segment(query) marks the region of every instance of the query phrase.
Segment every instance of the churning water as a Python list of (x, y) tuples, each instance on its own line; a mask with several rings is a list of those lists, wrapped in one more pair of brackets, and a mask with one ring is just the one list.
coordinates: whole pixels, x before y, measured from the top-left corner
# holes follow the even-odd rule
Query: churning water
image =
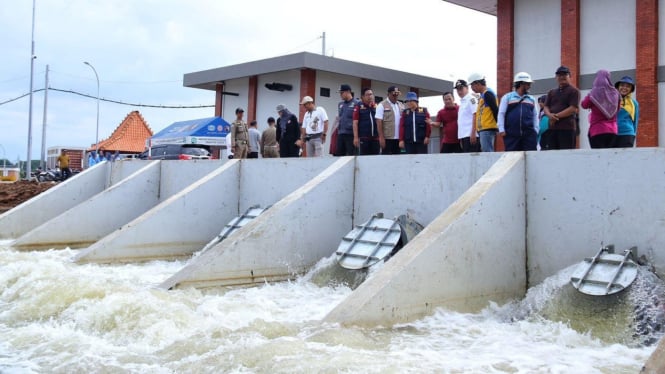
[[(618, 311), (602, 310), (603, 306), (591, 306), (578, 314), (568, 311), (575, 305), (567, 295), (565, 270), (530, 291), (525, 299), (501, 306), (491, 304), (478, 314), (465, 314), (439, 309), (432, 315), (414, 322), (391, 327), (359, 328), (325, 324), (319, 321), (352, 291), (348, 285), (358, 282), (353, 278), (330, 282), (330, 259), (323, 260), (313, 272), (294, 281), (239, 289), (190, 289), (166, 291), (154, 287), (183, 267), (184, 262), (158, 262), (124, 265), (73, 264), (69, 261), (76, 251), (16, 252), (0, 241), (0, 373), (222, 373), (403, 373), (407, 372), (476, 373), (637, 373), (653, 350), (655, 345), (643, 345), (625, 332), (626, 307), (617, 307)], [(587, 327), (572, 317), (591, 320)], [(560, 294), (565, 301), (552, 302)], [(603, 325), (601, 319), (607, 319), (612, 326)]]

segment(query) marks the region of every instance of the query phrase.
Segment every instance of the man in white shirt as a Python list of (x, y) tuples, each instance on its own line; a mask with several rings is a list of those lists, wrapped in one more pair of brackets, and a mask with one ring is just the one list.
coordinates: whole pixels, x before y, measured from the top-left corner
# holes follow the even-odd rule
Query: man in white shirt
[(479, 144), (474, 127), (474, 115), (477, 109), (478, 101), (473, 95), (469, 94), (469, 90), (467, 82), (461, 79), (456, 81), (455, 86), (454, 86), (460, 98), (460, 105), (458, 115), (458, 136), (460, 143), (463, 152), (467, 153), (472, 152), (479, 152)]
[(314, 100), (311, 96), (304, 96), (300, 104), (305, 107), (306, 111), (303, 117), (301, 129), (301, 141), (307, 145), (305, 151), (307, 157), (321, 157), (323, 154), (323, 145), (325, 142), (327, 136), (328, 126), (329, 123), (327, 113), (323, 107), (315, 107)]
[(400, 94), (399, 88), (391, 85), (388, 89), (388, 97), (379, 103), (376, 109), (375, 118), (379, 135), (379, 140), (382, 154), (400, 154), (399, 141), (399, 126), (402, 112), (405, 108), (403, 103), (397, 100)]

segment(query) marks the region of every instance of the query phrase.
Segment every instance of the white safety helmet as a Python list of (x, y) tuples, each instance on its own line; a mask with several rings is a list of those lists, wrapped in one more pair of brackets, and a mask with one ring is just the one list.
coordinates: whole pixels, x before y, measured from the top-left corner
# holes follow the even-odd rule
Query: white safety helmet
[(522, 82), (529, 83), (533, 83), (533, 81), (530, 75), (531, 74), (529, 74), (525, 72), (518, 72), (514, 77), (513, 83)]
[(484, 80), (485, 78), (485, 76), (483, 74), (479, 73), (472, 73), (468, 78), (468, 82), (469, 84), (473, 83), (477, 81)]

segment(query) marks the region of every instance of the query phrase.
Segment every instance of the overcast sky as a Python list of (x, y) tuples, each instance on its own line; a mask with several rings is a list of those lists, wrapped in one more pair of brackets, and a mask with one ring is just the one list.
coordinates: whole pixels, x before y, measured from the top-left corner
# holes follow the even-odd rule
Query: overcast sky
[[(41, 90), (33, 94), (32, 139), (32, 159), (40, 159), (44, 118), (45, 65), (49, 65), (49, 88), (74, 91), (94, 96), (90, 98), (49, 89), (46, 116), (46, 146), (89, 146), (95, 142), (97, 84), (93, 70), (82, 62), (89, 61), (100, 75), (100, 97), (134, 104), (122, 105), (100, 101), (99, 139), (107, 138), (131, 111), (138, 110), (155, 133), (176, 121), (214, 116), (214, 108), (172, 109), (142, 107), (135, 104), (177, 106), (214, 105), (214, 92), (182, 87), (182, 74), (305, 51), (321, 54), (322, 45), (320, 35), (326, 31), (326, 54), (335, 57), (447, 80), (465, 78), (474, 70), (486, 74), (491, 88), (496, 84), (496, 18), (438, 0), (400, 1), (308, 1), (286, 0), (279, 1), (171, 0), (36, 0), (35, 36), (34, 90)], [(32, 19), (32, 0), (0, 0), (1, 49), (0, 104), (0, 157), (14, 161), (27, 158), (29, 97), (3, 103), (29, 92)], [(443, 106), (440, 97), (421, 101), (434, 113)]]

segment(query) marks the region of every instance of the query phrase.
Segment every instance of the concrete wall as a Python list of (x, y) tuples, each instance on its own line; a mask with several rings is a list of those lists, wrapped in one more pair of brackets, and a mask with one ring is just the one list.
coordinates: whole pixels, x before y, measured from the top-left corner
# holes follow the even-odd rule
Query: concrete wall
[(481, 153), (479, 154), (467, 154), (447, 155), (437, 154), (424, 156), (420, 155), (408, 155), (386, 158), (386, 156), (370, 156), (358, 157), (354, 210), (355, 224), (362, 223), (378, 212), (383, 212), (387, 219), (407, 213), (421, 224), (427, 225), (460, 196), (488, 170), (501, 155), (501, 153)]
[(160, 173), (161, 177), (159, 181), (159, 202), (163, 201), (178, 193), (191, 184), (208, 174), (222, 166), (228, 160), (188, 160), (186, 163), (178, 160), (161, 160), (160, 165), (161, 169)]
[(365, 325), (388, 324), (411, 320), (430, 313), (437, 307), (443, 306), (463, 311), (474, 311), (486, 306), (487, 300), (502, 301), (521, 297), (526, 290), (526, 254), (524, 237), (526, 233), (526, 209), (524, 189), (524, 153), (505, 153), (494, 166), (458, 199), (433, 221), (417, 236), (324, 318), (328, 322)]
[(665, 148), (636, 148), (617, 150), (594, 150), (543, 152), (528, 152), (526, 165), (528, 228), (527, 242), (529, 265), (529, 286), (536, 285), (547, 277), (585, 257), (593, 255), (604, 244), (615, 244), (617, 250), (623, 250), (636, 245), (640, 254), (646, 254), (662, 273), (665, 265)]
[(108, 183), (109, 163), (103, 163), (98, 166), (90, 168), (70, 179), (46, 191), (31, 199), (0, 215), (0, 239), (17, 238), (36, 227), (104, 190)]
[[(149, 163), (141, 163), (144, 167), (110, 187), (38, 226), (17, 239), (12, 243), (13, 247), (22, 250), (60, 248), (68, 247), (73, 248), (80, 248), (91, 244), (121, 227), (126, 223), (139, 216), (152, 207), (158, 202), (159, 194), (160, 164), (157, 160)], [(132, 167), (124, 167), (125, 171)]]
[(228, 221), (237, 215), (236, 206), (239, 194), (238, 184), (239, 172), (239, 162), (235, 160), (226, 163), (204, 177), (193, 181), (189, 186), (158, 204), (77, 254), (73, 260), (77, 262), (120, 262), (149, 260), (190, 255), (194, 251), (201, 248), (223, 228), (219, 221)]
[[(305, 271), (322, 258), (330, 255), (337, 247), (341, 238), (347, 233), (352, 225), (354, 165), (354, 158), (350, 157), (336, 158), (332, 165), (277, 202), (269, 209), (214, 247), (194, 258), (187, 266), (159, 286), (168, 289), (178, 286), (207, 286), (261, 284), (266, 281), (285, 280)], [(291, 176), (295, 176), (300, 173), (295, 171)], [(290, 165), (300, 165), (300, 161)]]
[[(132, 221), (125, 221), (126, 225), (111, 233), (78, 254), (74, 261), (122, 262), (185, 257), (202, 248), (221, 231), (227, 223), (253, 205), (259, 204), (264, 207), (273, 204), (305, 183), (334, 162), (334, 158), (310, 158), (287, 161), (283, 159), (246, 160), (242, 162), (235, 160), (224, 163), (205, 162), (199, 163), (162, 161), (162, 185), (169, 185), (169, 178), (164, 173), (182, 177), (180, 182), (189, 184), (180, 190), (170, 186), (176, 193), (160, 199), (160, 203)], [(220, 166), (208, 173), (213, 165)]]

